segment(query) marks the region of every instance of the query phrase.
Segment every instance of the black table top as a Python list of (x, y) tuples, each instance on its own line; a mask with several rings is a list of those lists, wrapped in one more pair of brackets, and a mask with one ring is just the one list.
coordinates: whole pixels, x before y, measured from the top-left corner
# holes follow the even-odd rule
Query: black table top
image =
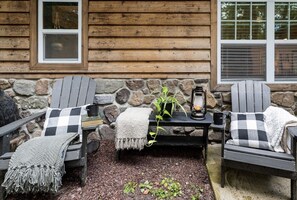
[[(201, 120), (195, 120), (189, 117), (192, 115), (189, 113), (187, 113), (187, 117), (184, 112), (174, 112), (172, 118), (166, 118), (160, 121), (159, 125), (164, 126), (208, 126), (213, 123), (213, 119), (212, 115), (209, 114), (211, 113), (206, 113), (205, 119)], [(155, 114), (151, 114), (149, 118), (149, 124), (152, 125), (156, 125)]]

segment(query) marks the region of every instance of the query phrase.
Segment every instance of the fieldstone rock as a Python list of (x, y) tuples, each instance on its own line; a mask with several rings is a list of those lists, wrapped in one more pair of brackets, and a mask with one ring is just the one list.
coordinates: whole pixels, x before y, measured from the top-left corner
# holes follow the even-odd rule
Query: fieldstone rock
[(94, 102), (96, 104), (103, 105), (107, 104), (111, 104), (113, 103), (115, 99), (114, 95), (110, 94), (98, 94), (100, 95), (95, 95)]
[(282, 103), (282, 106), (286, 107), (290, 107), (294, 105), (295, 101), (294, 98), (294, 93), (292, 92), (286, 92), (285, 91), (284, 96)]
[(231, 105), (222, 105), (221, 109), (223, 110), (221, 111), (231, 111)]
[(150, 92), (148, 88), (143, 88), (145, 89), (142, 89), (143, 94), (147, 95), (147, 94), (151, 93)]
[(102, 140), (114, 140), (115, 136), (115, 130), (109, 127), (108, 125), (104, 124), (100, 126), (99, 131), (100, 135)]
[(106, 106), (103, 111), (105, 116), (108, 121), (108, 122), (112, 123), (110, 122), (115, 122), (120, 113), (120, 111), (116, 105), (108, 105), (110, 106)]
[(208, 107), (213, 108), (217, 105), (217, 101), (214, 97), (212, 93), (208, 92), (207, 91), (206, 97), (207, 95), (207, 101), (206, 99), (207, 105)]
[(131, 90), (134, 90), (135, 91), (143, 88), (144, 86), (144, 80), (140, 79), (134, 79), (132, 80), (127, 80), (126, 83), (127, 87)]
[(18, 135), (18, 136), (10, 141), (10, 147), (12, 151), (15, 151), (18, 146), (22, 144), (29, 139), (29, 137), (26, 133), (22, 132)]
[(16, 80), (17, 79), (12, 79), (14, 78), (8, 80), (11, 85), (13, 85)]
[(12, 98), (16, 96), (16, 94), (11, 87), (10, 89), (8, 89), (4, 91), (8, 96), (12, 97)]
[(195, 129), (194, 131), (190, 133), (190, 136), (203, 136), (203, 130), (201, 129)]
[(180, 83), (179, 87), (184, 94), (188, 96), (190, 96), (192, 92), (192, 88), (193, 89), (195, 84), (193, 80), (191, 79), (185, 79), (187, 80), (182, 80)]
[(191, 107), (190, 106), (186, 104), (187, 105), (183, 105), (184, 108), (186, 112), (190, 112), (191, 111)]
[(14, 98), (16, 99), (18, 104), (20, 105), (22, 109), (42, 109), (48, 107), (47, 97), (41, 96), (32, 96), (28, 98), (16, 97)]
[(100, 139), (99, 134), (95, 131), (91, 132), (88, 136), (87, 141), (87, 153), (91, 153), (95, 152), (99, 149), (100, 143)]
[(120, 112), (120, 113), (124, 112), (127, 108), (128, 107), (121, 107), (119, 108)]
[(176, 134), (184, 134), (185, 132), (184, 127), (173, 127), (172, 130), (173, 133)]
[(42, 130), (36, 130), (31, 134), (31, 138), (40, 137), (42, 132)]
[(42, 109), (48, 107), (48, 104), (47, 97), (43, 96), (37, 97), (39, 96), (33, 96), (28, 98), (29, 106), (28, 108), (31, 109)]
[(283, 93), (281, 92), (274, 92), (276, 93), (272, 93), (271, 97), (271, 101), (276, 104), (279, 105), (283, 104), (282, 103), (283, 97)]
[(187, 102), (186, 101), (186, 100), (183, 94), (179, 91), (176, 95), (177, 96), (175, 96), (179, 103), (182, 105)]
[(38, 128), (38, 124), (37, 123), (30, 121), (32, 122), (27, 123), (26, 126), (27, 129), (29, 133), (33, 133), (36, 128)]
[(217, 92), (216, 92), (214, 93), (213, 94), (214, 98), (219, 99), (221, 99), (221, 93)]
[(49, 80), (47, 79), (41, 79), (37, 81), (36, 84), (35, 89), (35, 93), (39, 95), (45, 95), (49, 94)]
[(157, 79), (151, 79), (147, 81), (147, 86), (151, 92), (151, 93), (156, 94), (161, 92), (161, 81)]
[(128, 102), (130, 105), (134, 106), (138, 106), (142, 104), (143, 104), (144, 94), (143, 95), (142, 91), (135, 91), (134, 93), (133, 91), (130, 99)]
[(29, 80), (17, 80), (14, 82), (13, 89), (16, 93), (20, 95), (29, 96), (34, 95), (36, 82)]
[(222, 93), (222, 98), (223, 102), (227, 103), (231, 103), (231, 92), (226, 92), (228, 93)]
[(124, 81), (120, 80), (112, 79), (96, 79), (96, 93), (102, 94), (107, 93), (113, 93), (117, 91), (119, 89), (123, 87), (124, 87)]
[(95, 131), (91, 132), (88, 136), (88, 141), (93, 140), (100, 140), (100, 137), (97, 131)]
[(0, 79), (0, 89), (3, 90), (4, 90), (11, 87), (11, 85), (8, 80), (4, 79)]
[(286, 107), (290, 107), (294, 105), (295, 101), (294, 100), (294, 93), (292, 92), (276, 92), (272, 94), (271, 97), (272, 102), (280, 106)]
[(21, 118), (25, 118), (30, 116), (32, 114), (30, 110), (21, 110), (20, 112), (20, 116)]
[(143, 99), (143, 103), (146, 104), (151, 104), (155, 98), (155, 96), (153, 95), (145, 95)]
[(175, 94), (177, 85), (178, 85), (178, 80), (174, 79), (168, 79), (164, 81), (163, 85), (167, 87), (168, 87), (169, 93), (170, 94)]
[(128, 89), (124, 88), (122, 89), (120, 89), (116, 94), (116, 102), (120, 104), (125, 104), (128, 100), (130, 96), (130, 91)]
[(194, 131), (195, 129), (195, 127), (186, 127), (184, 128), (185, 132), (186, 133), (190, 133)]
[(222, 137), (223, 132), (222, 134), (222, 132), (212, 131), (214, 130), (209, 130), (208, 135), (208, 139), (211, 141), (221, 141)]

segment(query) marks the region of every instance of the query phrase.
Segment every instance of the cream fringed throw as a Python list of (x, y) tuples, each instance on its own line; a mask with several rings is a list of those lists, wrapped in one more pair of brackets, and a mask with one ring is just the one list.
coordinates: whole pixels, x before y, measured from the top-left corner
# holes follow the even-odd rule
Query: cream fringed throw
[(287, 111), (282, 108), (271, 106), (269, 106), (264, 112), (265, 118), (265, 122), (267, 126), (267, 134), (269, 138), (271, 145), (276, 152), (284, 152), (284, 150), (289, 153), (287, 148), (290, 148), (290, 144), (288, 147), (288, 143), (287, 140), (291, 138), (289, 136), (288, 138), (287, 127), (290, 126), (296, 126), (297, 121), (297, 117), (291, 114)]
[(62, 135), (42, 137), (34, 138), (19, 146), (16, 151), (12, 156), (10, 161), (8, 170), (5, 176), (5, 179), (2, 185), (6, 189), (7, 193), (51, 192), (57, 192), (62, 183), (62, 177), (65, 172), (64, 167), (64, 160), (69, 143), (77, 136), (77, 133), (67, 133)]
[(130, 149), (135, 149), (142, 150), (147, 143), (147, 136), (149, 121), (149, 116), (153, 109), (149, 108), (127, 108), (127, 110), (120, 114), (117, 119), (116, 122), (116, 130), (115, 146), (117, 150)]

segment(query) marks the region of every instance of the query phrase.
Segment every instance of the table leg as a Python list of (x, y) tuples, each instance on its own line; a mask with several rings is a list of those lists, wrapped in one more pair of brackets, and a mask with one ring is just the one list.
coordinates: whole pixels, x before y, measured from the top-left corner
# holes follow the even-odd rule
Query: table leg
[(204, 159), (205, 164), (207, 160), (207, 156), (208, 142), (208, 126), (205, 126), (203, 129), (203, 137), (204, 145), (203, 143), (204, 147), (204, 158), (205, 160)]
[(116, 161), (119, 161), (121, 157), (121, 156), (120, 153), (121, 155), (121, 150), (116, 150)]

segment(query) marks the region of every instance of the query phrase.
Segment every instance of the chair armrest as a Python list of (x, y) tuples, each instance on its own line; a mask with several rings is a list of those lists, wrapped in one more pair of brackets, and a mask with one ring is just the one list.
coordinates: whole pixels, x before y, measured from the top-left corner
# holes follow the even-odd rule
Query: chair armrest
[(39, 117), (40, 117), (46, 113), (46, 111), (41, 111), (41, 112), (33, 114), (25, 118), (21, 119), (18, 120), (6, 125), (1, 127), (0, 130), (0, 137), (2, 137), (12, 132), (13, 131), (17, 130), (19, 128), (23, 125)]
[(288, 133), (294, 138), (292, 139), (297, 139), (297, 126), (290, 126), (292, 127), (288, 127)]

